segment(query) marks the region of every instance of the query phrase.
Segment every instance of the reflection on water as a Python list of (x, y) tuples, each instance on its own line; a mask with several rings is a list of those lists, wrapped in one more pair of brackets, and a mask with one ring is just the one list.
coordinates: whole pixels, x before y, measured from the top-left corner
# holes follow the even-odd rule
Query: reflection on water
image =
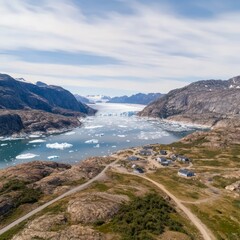
[(152, 143), (162, 143), (166, 144), (176, 141), (194, 130), (188, 127), (177, 124), (171, 124), (155, 120), (151, 120), (144, 118), (140, 118), (135, 115), (138, 111), (142, 110), (144, 106), (140, 105), (112, 104), (103, 103), (92, 106), (99, 110), (96, 116), (87, 118), (83, 120), (83, 126), (67, 133), (49, 136), (45, 138), (39, 137), (32, 139), (25, 139), (6, 141), (0, 141), (0, 168), (24, 162), (35, 160), (52, 160), (67, 163), (74, 163), (91, 156), (99, 156), (107, 155), (118, 150), (130, 147), (144, 145)]

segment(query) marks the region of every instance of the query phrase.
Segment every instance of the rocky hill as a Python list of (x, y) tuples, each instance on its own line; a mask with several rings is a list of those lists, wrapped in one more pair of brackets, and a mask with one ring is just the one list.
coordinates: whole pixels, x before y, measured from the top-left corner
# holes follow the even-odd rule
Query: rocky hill
[(141, 104), (146, 105), (154, 101), (162, 96), (162, 94), (160, 93), (151, 93), (147, 94), (140, 93), (130, 96), (128, 96), (114, 97), (109, 100), (109, 103), (126, 103), (137, 104)]
[(88, 114), (94, 114), (95, 110), (76, 100), (74, 96), (69, 91), (57, 86), (50, 86), (44, 83), (38, 82), (35, 84), (30, 83), (22, 79), (15, 79), (8, 75), (4, 74), (0, 74), (0, 136), (5, 135), (22, 134), (34, 132), (55, 132), (64, 130), (79, 126), (80, 124), (77, 118), (86, 116)]
[(240, 76), (225, 80), (211, 80), (199, 81), (182, 88), (171, 91), (166, 95), (146, 107), (143, 111), (139, 113), (140, 116), (157, 117), (167, 119), (208, 125), (211, 126), (220, 120), (233, 117), (240, 115)]
[(8, 75), (4, 74), (0, 74), (0, 109), (23, 110), (31, 109), (42, 110), (47, 112), (58, 113), (65, 115), (71, 115), (71, 112), (79, 112), (85, 114), (91, 114), (95, 112), (92, 109), (81, 103), (77, 101), (73, 95), (68, 91), (58, 86), (54, 86), (45, 84), (38, 82), (35, 84), (17, 80)]

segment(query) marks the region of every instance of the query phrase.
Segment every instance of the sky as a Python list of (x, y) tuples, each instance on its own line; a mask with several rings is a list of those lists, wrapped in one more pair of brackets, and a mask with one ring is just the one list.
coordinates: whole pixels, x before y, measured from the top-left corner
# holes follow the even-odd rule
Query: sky
[(22, 77), (31, 82), (41, 81), (54, 85), (60, 85), (74, 93), (83, 95), (94, 94), (102, 94), (113, 96), (143, 92), (157, 92), (166, 93), (175, 88), (180, 88), (194, 81), (206, 79), (227, 79), (240, 74), (240, 1), (232, 0), (118, 0), (0, 0), (0, 72), (8, 74), (14, 77)]

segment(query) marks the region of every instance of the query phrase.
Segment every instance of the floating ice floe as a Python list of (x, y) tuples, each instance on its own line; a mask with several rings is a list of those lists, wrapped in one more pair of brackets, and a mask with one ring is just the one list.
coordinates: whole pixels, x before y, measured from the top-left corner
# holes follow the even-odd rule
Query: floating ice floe
[(102, 125), (96, 125), (94, 126), (86, 126), (85, 129), (93, 129), (102, 128), (104, 126)]
[(46, 140), (40, 139), (35, 139), (37, 140), (33, 140), (28, 143), (34, 144), (32, 143), (41, 143), (46, 142)]
[(49, 156), (48, 159), (51, 160), (59, 158), (59, 156)]
[(40, 155), (31, 154), (33, 153), (25, 153), (27, 154), (23, 154), (16, 156), (16, 159), (30, 159), (38, 156)]
[(115, 144), (114, 146), (113, 144), (112, 148), (116, 148)]
[(161, 138), (165, 136), (169, 136), (169, 134), (168, 133), (164, 131), (160, 132), (147, 132), (141, 131), (139, 135), (138, 133), (138, 139), (145, 140), (149, 140), (149, 139), (153, 140)]
[(70, 148), (74, 145), (67, 143), (55, 143), (51, 144), (46, 144), (46, 147), (52, 149), (58, 149), (63, 150), (67, 148)]
[(85, 141), (85, 143), (90, 144), (97, 144), (99, 141), (96, 139), (93, 139)]
[(100, 146), (100, 144), (98, 144), (93, 147), (95, 148), (99, 148)]
[(100, 134), (95, 134), (96, 137), (100, 137), (104, 136), (104, 133), (98, 133)]
[(127, 136), (125, 135), (116, 135), (121, 138), (125, 138)]
[(68, 136), (76, 134), (76, 132), (70, 131), (72, 132), (68, 132), (64, 134), (64, 135)]
[(28, 136), (30, 137), (28, 138), (38, 138), (42, 136), (36, 134), (32, 134)]
[(69, 150), (69, 153), (73, 153), (74, 151), (73, 150)]
[(127, 128), (127, 126), (123, 125), (118, 125), (118, 127), (123, 128)]
[(1, 144), (0, 146), (2, 147), (3, 146), (7, 146), (9, 144)]

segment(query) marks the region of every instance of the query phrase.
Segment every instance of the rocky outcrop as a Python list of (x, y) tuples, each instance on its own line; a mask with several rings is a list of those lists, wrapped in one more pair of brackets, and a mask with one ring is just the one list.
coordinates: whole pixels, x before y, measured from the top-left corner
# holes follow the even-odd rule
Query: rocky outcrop
[(46, 134), (51, 133), (58, 133), (72, 129), (80, 126), (81, 124), (77, 117), (67, 117), (59, 114), (55, 114), (37, 110), (0, 110), (0, 136), (10, 136), (8, 135), (16, 136), (24, 136), (24, 135), (37, 132), (38, 133), (42, 133)]
[(89, 223), (93, 223), (99, 220), (103, 221), (107, 221), (108, 220), (117, 213), (118, 210), (121, 203), (127, 201), (126, 196), (116, 195), (106, 193), (102, 193), (101, 192), (97, 193), (91, 193), (80, 196), (72, 200), (68, 203), (67, 212), (69, 213), (71, 221), (78, 223), (88, 224)]
[(8, 136), (16, 134), (22, 134), (36, 132), (41, 132), (45, 133), (52, 132), (60, 132), (80, 126), (79, 117), (84, 117), (88, 114), (92, 115), (97, 111), (76, 100), (74, 96), (69, 91), (57, 86), (50, 86), (44, 83), (40, 82), (36, 84), (29, 83), (22, 79), (15, 79), (5, 74), (0, 74), (0, 136)]
[(174, 90), (147, 106), (143, 111), (139, 113), (140, 116), (155, 117), (166, 119), (207, 125), (211, 126), (223, 119), (235, 117), (240, 115), (240, 77), (236, 77), (226, 81), (218, 80), (210, 80), (195, 82), (183, 88)]
[(47, 112), (58, 113), (65, 115), (69, 115), (73, 112), (84, 114), (93, 114), (95, 111), (80, 102), (78, 102), (72, 94), (68, 91), (58, 86), (54, 86), (41, 83), (33, 84), (24, 81), (20, 81), (15, 79), (8, 75), (4, 74), (0, 74), (0, 109), (22, 110), (31, 109), (42, 110)]
[(240, 180), (232, 184), (225, 187), (226, 190), (232, 191), (236, 191), (240, 192)]
[(23, 191), (37, 190), (42, 193), (42, 196), (50, 196), (53, 194), (61, 194), (73, 187), (74, 185), (78, 185), (96, 176), (108, 164), (114, 160), (110, 157), (93, 157), (95, 158), (90, 158), (75, 165), (64, 164), (46, 161), (35, 161), (28, 163), (26, 163), (0, 170), (0, 220), (16, 209), (19, 205), (15, 204)]
[(40, 239), (49, 240), (47, 239), (56, 240), (64, 240), (68, 239), (75, 240), (99, 240), (103, 239), (102, 234), (98, 232), (87, 226), (76, 225), (68, 226), (67, 224), (67, 220), (66, 216), (62, 214), (56, 215), (44, 215), (30, 222), (24, 230), (15, 236), (14, 236), (12, 240), (25, 240)]
[(2, 115), (0, 111), (0, 135), (9, 135), (20, 132), (24, 127), (21, 117), (17, 114), (13, 113), (2, 113)]
[(137, 104), (141, 104), (146, 105), (158, 99), (162, 96), (164, 96), (160, 93), (151, 93), (147, 94), (140, 93), (130, 96), (128, 96), (114, 97), (109, 100), (109, 103), (124, 103)]
[(189, 143), (193, 143), (200, 146), (207, 147), (220, 148), (229, 146), (238, 145), (240, 146), (240, 117), (232, 117), (234, 118), (220, 120), (212, 127), (211, 131), (198, 131), (191, 134), (181, 139), (181, 142)]

